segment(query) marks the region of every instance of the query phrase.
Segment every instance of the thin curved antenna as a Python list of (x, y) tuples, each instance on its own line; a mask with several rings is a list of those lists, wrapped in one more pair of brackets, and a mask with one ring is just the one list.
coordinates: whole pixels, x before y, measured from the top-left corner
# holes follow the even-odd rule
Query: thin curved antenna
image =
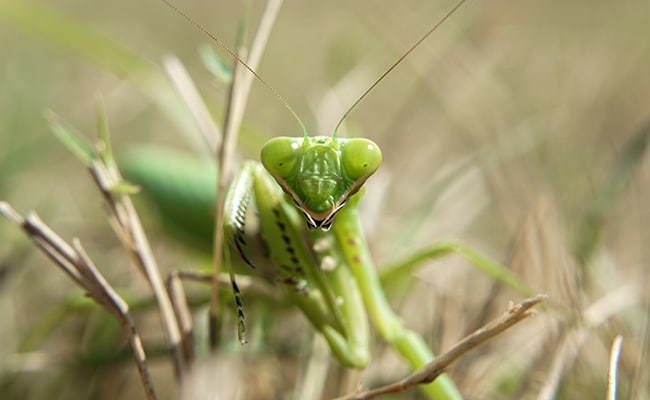
[(242, 59), (221, 40), (206, 29), (168, 0), (159, 0), (176, 13), (186, 20), (198, 30), (216, 43), (238, 62), (243, 66), (256, 78), (265, 86), (266, 86), (294, 117), (301, 127), (305, 138), (309, 137), (308, 132), (304, 124), (301, 120), (298, 115), (285, 99), (265, 80), (257, 73)]
[(391, 72), (416, 48), (431, 34), (439, 28), (449, 17), (455, 13), (466, 0), (461, 0), (431, 28), (422, 36), (401, 56), (364, 92), (349, 108), (344, 114), (335, 127), (333, 134), (333, 138), (337, 138), (337, 132), (343, 122), (357, 105)]

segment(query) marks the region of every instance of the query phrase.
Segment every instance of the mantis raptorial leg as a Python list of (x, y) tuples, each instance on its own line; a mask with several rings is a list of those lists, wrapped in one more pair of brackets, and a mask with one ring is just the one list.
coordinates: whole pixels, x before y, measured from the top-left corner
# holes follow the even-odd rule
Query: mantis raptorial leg
[[(259, 163), (249, 162), (242, 167), (231, 188), (226, 205), (227, 215), (231, 216), (227, 223), (231, 244), (241, 252), (242, 210), (247, 210), (249, 202), (254, 201), (260, 220), (260, 230), (269, 243), (271, 261), (276, 271), (276, 280), (286, 287), (286, 293), (302, 311), (316, 329), (323, 334), (337, 358), (346, 366), (361, 368), (369, 362), (369, 336), (366, 311), (379, 334), (416, 370), (433, 359), (433, 354), (420, 336), (404, 327), (389, 305), (382, 289), (361, 230), (358, 209), (361, 193), (354, 193), (338, 213), (330, 231), (314, 230), (309, 233), (309, 240), (304, 240), (306, 232), (305, 224), (295, 206), (283, 193)], [(446, 376), (423, 388), (433, 398), (458, 398), (459, 394)], [(323, 142), (330, 142), (332, 138), (323, 138)], [(317, 242), (318, 249), (312, 249)]]
[[(381, 164), (381, 153), (374, 143), (366, 139), (336, 139), (328, 137), (307, 138), (275, 138), (262, 149), (262, 164), (251, 161), (244, 163), (230, 186), (225, 206), (227, 240), (231, 248), (252, 267), (244, 234), (246, 215), (252, 207), (259, 218), (259, 231), (265, 239), (270, 253), (268, 262), (257, 266), (254, 272), (270, 278), (284, 287), (285, 295), (301, 309), (314, 328), (324, 336), (337, 359), (345, 366), (363, 368), (370, 362), (368, 317), (379, 334), (416, 370), (434, 358), (421, 336), (403, 326), (386, 299), (360, 227), (358, 207), (363, 191), (362, 184)], [(460, 398), (459, 394), (449, 379), (444, 376), (422, 388), (433, 398)], [(244, 329), (243, 320), (240, 324), (240, 335)]]

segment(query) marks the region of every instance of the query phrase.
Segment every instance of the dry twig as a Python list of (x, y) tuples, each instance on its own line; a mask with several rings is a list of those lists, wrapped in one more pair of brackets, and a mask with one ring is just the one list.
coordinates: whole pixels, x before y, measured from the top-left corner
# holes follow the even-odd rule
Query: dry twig
[[(219, 169), (218, 174), (214, 240), (214, 277), (210, 307), (209, 324), (210, 346), (214, 349), (216, 344), (218, 325), (219, 306), (218, 302), (219, 296), (219, 276), (221, 271), (224, 241), (223, 223), (224, 219), (224, 205), (226, 193), (226, 188), (232, 166), (239, 129), (242, 121), (248, 97), (254, 76), (265, 82), (254, 72), (259, 63), (272, 27), (278, 13), (282, 0), (269, 0), (265, 9), (256, 35), (251, 46), (250, 56), (248, 63), (244, 62), (246, 51), (243, 47), (239, 48), (236, 55), (220, 41), (216, 41), (235, 58), (235, 63), (226, 110), (223, 129), (223, 142), (221, 147), (217, 152)], [(243, 68), (248, 69), (252, 74), (243, 74)], [(213, 36), (204, 31), (209, 37), (213, 38)], [(246, 340), (240, 337), (241, 342)]]
[(210, 153), (221, 146), (222, 135), (220, 130), (217, 126), (191, 77), (180, 60), (176, 57), (172, 55), (164, 56), (163, 65), (168, 76), (174, 85), (178, 93), (187, 107), (195, 121), (203, 138), (209, 149)]
[[(177, 378), (180, 380), (186, 370), (186, 365), (182, 350), (178, 323), (157, 264), (142, 225), (127, 192), (125, 185), (112, 154), (107, 123), (101, 101), (98, 101), (98, 111), (99, 139), (94, 148), (87, 144), (52, 113), (47, 113), (52, 129), (66, 147), (86, 165), (105, 202), (108, 211), (109, 221), (121, 243), (129, 252), (136, 266), (144, 275), (151, 287), (159, 309), (163, 328), (171, 353)], [(127, 313), (129, 307), (111, 288), (94, 266), (75, 238), (72, 248), (32, 214), (24, 220), (7, 203), (2, 203), (2, 212), (11, 220), (22, 227), (38, 247), (44, 252), (72, 278), (79, 286), (83, 288), (104, 308), (118, 317), (125, 326), (129, 326), (128, 335), (135, 335), (132, 344), (137, 360), (144, 359), (139, 339)], [(148, 374), (140, 373), (148, 392), (153, 393)]]
[[(158, 306), (162, 322), (163, 329), (169, 345), (177, 378), (181, 379), (187, 367), (183, 353), (181, 337), (179, 325), (157, 264), (142, 225), (131, 200), (126, 194), (118, 193), (114, 190), (123, 180), (113, 159), (108, 156), (101, 160), (95, 159), (89, 167), (92, 176), (104, 199), (109, 212), (109, 220), (121, 243), (129, 252), (136, 265), (144, 275), (151, 287)], [(103, 145), (108, 145), (106, 140)]]
[(494, 320), (460, 341), (445, 353), (437, 357), (430, 363), (397, 382), (374, 389), (353, 393), (337, 398), (337, 400), (364, 400), (374, 398), (382, 395), (400, 392), (422, 384), (430, 383), (443, 373), (446, 368), (463, 354), (510, 328), (517, 323), (533, 315), (534, 313), (533, 307), (546, 299), (547, 295), (536, 295), (512, 307), (498, 319)]
[(562, 340), (555, 353), (545, 382), (536, 400), (550, 400), (555, 398), (566, 369), (574, 363), (579, 351), (585, 343), (594, 328), (599, 326), (621, 310), (638, 304), (640, 297), (640, 288), (633, 285), (627, 285), (605, 295), (590, 306), (582, 313), (582, 317), (576, 324), (566, 331)]
[[(257, 295), (269, 299), (276, 301), (282, 301), (281, 291), (279, 291), (277, 287), (258, 277), (249, 275), (239, 275), (235, 275), (239, 288), (249, 294)], [(189, 282), (206, 283), (211, 283), (214, 279), (212, 273), (208, 273), (197, 271), (186, 270), (175, 272), (180, 280)], [(230, 276), (227, 274), (220, 274), (218, 281), (222, 287), (231, 287)]]
[(67, 243), (44, 223), (35, 213), (30, 213), (25, 219), (6, 202), (0, 202), (0, 212), (13, 223), (22, 228), (35, 245), (58, 266), (80, 287), (104, 309), (117, 318), (127, 337), (134, 353), (136, 364), (146, 395), (148, 399), (156, 399), (153, 383), (147, 366), (146, 357), (141, 340), (129, 311), (128, 305), (107, 282), (83, 248), (79, 239), (74, 238), (71, 246)]
[(617, 381), (618, 363), (620, 356), (623, 340), (622, 335), (617, 335), (612, 344), (608, 377), (608, 381), (607, 400), (616, 400), (617, 385)]
[[(174, 271), (167, 277), (167, 288), (181, 332), (183, 350), (186, 363), (190, 364), (194, 361), (193, 338), (193, 322), (182, 282), (185, 281), (207, 284), (212, 284), (214, 280), (212, 273), (207, 273), (195, 271)], [(277, 301), (281, 300), (280, 292), (271, 285), (262, 279), (253, 276), (241, 275), (236, 276), (238, 287), (250, 294), (255, 294), (271, 300)], [(231, 288), (230, 276), (226, 274), (221, 274), (218, 278), (219, 286)]]

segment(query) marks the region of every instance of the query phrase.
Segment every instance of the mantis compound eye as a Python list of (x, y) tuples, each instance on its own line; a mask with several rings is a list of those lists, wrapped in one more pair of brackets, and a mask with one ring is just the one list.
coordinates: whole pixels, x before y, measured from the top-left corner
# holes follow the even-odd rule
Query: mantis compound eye
[(302, 154), (301, 150), (302, 138), (277, 137), (268, 141), (262, 148), (260, 157), (263, 165), (271, 175), (285, 179), (293, 175), (296, 168), (297, 162)]
[(341, 144), (341, 164), (348, 178), (355, 181), (359, 180), (364, 181), (378, 169), (382, 161), (382, 156), (381, 151), (377, 145), (370, 140), (362, 138), (348, 139)]

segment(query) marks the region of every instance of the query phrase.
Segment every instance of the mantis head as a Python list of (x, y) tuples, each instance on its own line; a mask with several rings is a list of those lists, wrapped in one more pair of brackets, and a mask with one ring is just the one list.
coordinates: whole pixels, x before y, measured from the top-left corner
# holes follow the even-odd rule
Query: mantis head
[(279, 137), (269, 140), (261, 149), (261, 161), (264, 166), (304, 215), (309, 229), (329, 230), (335, 215), (379, 167), (383, 157), (378, 146), (370, 140), (361, 138), (347, 139), (320, 136), (299, 138)]

